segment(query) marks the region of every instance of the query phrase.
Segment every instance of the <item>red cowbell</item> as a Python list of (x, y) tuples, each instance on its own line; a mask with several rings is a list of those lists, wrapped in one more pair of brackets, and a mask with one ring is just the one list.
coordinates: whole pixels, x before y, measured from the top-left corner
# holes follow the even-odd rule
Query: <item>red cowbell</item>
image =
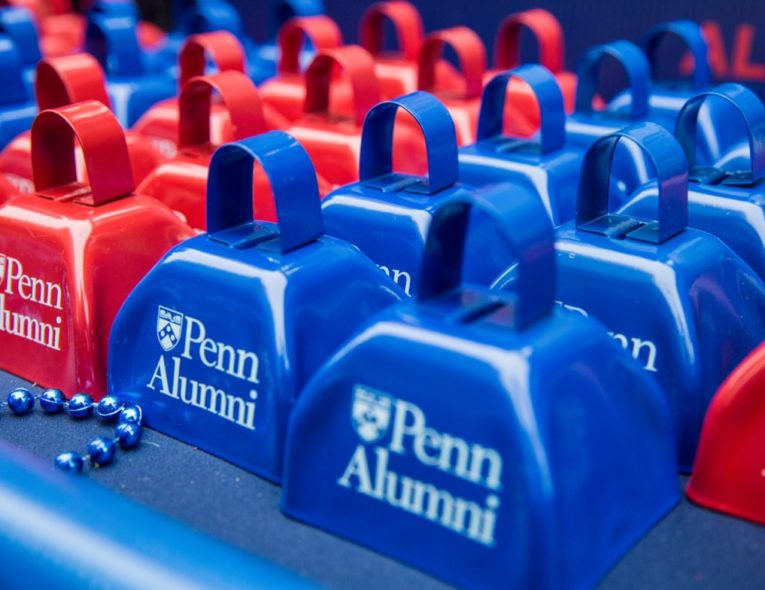
[[(424, 35), (424, 30), (420, 14), (414, 5), (407, 1), (395, 0), (376, 3), (368, 7), (362, 16), (360, 26), (360, 44), (373, 56), (375, 63), (375, 72), (379, 81), (382, 101), (394, 98), (416, 91), (418, 82), (418, 58)], [(441, 59), (436, 63), (436, 77), (439, 87), (458, 90), (462, 84), (462, 79), (459, 73), (448, 61)], [(385, 34), (384, 27), (386, 20), (392, 25), (398, 44), (398, 51), (386, 51), (384, 47)]]
[[(565, 54), (564, 47), (564, 37), (561, 25), (554, 15), (543, 9), (531, 9), (510, 15), (499, 26), (495, 39), (494, 68), (486, 73), (485, 84), (499, 72), (514, 68), (520, 65), (521, 34), (524, 28), (531, 32), (538, 44), (538, 62), (554, 74), (563, 94), (566, 113), (573, 113), (577, 80), (575, 74), (564, 69)], [(508, 87), (508, 96), (505, 113), (505, 133), (509, 135), (529, 136), (539, 128), (540, 117), (537, 101), (528, 85), (517, 79), (512, 79)]]
[(686, 491), (689, 498), (700, 505), (765, 525), (765, 394), (765, 343), (753, 351), (729, 376), (720, 387), (708, 408), (690, 482)]
[[(486, 70), (486, 52), (480, 37), (472, 30), (462, 25), (430, 33), (421, 47), (419, 58), (418, 87), (435, 95), (446, 106), (454, 121), (459, 146), (475, 142), (480, 111), (483, 80)], [(441, 57), (445, 45), (450, 45), (457, 55), (462, 72), (460, 87), (442, 86), (436, 78), (436, 65)]]
[[(360, 146), (363, 121), (367, 113), (380, 99), (379, 86), (374, 71), (374, 63), (370, 54), (358, 45), (348, 45), (340, 48), (322, 51), (316, 56), (306, 72), (306, 98), (304, 115), (289, 128), (289, 132), (303, 145), (309, 154), (319, 175), (325, 179), (334, 187), (358, 180)], [(394, 146), (394, 163), (397, 171), (421, 174), (428, 167), (424, 157), (422, 133), (408, 114), (401, 117), (409, 120), (408, 124), (395, 126), (393, 138)], [(332, 75), (336, 68), (342, 72), (345, 79), (352, 89), (353, 106), (352, 115), (334, 112), (330, 107), (329, 97), (339, 80)]]
[[(341, 46), (343, 42), (341, 33), (336, 23), (331, 18), (321, 15), (305, 17), (295, 17), (288, 20), (280, 29), (278, 39), (280, 54), (276, 76), (265, 82), (259, 88), (264, 105), (268, 106), (281, 115), (288, 121), (293, 122), (302, 116), (306, 91), (304, 72), (300, 64), (300, 52), (308, 39), (316, 52)], [(330, 98), (332, 109), (337, 112), (352, 112), (352, 90), (346, 80), (336, 76), (333, 82), (333, 91)]]
[[(139, 188), (139, 192), (154, 197), (175, 211), (195, 229), (204, 231), (206, 227), (206, 191), (210, 160), (215, 149), (222, 143), (238, 140), (270, 130), (262, 110), (260, 96), (254, 84), (245, 74), (235, 71), (227, 71), (207, 76), (195, 77), (188, 81), (181, 94), (179, 101), (178, 153), (175, 157), (162, 164), (146, 178)], [(275, 221), (276, 217), (270, 185), (264, 172), (259, 167), (254, 174), (254, 215), (256, 219)], [(213, 90), (221, 100), (217, 104), (226, 111), (231, 124), (223, 131), (224, 135), (220, 141), (214, 141), (211, 132), (211, 105)], [(327, 192), (330, 186), (320, 180), (320, 188)]]
[[(77, 102), (88, 100), (96, 100), (110, 108), (110, 102), (106, 90), (103, 70), (97, 60), (90, 55), (85, 53), (44, 59), (37, 65), (35, 84), (37, 102), (40, 110), (62, 107)], [(30, 132), (23, 132), (8, 144), (0, 154), (0, 172), (23, 193), (33, 193)], [(134, 180), (138, 183), (167, 158), (160, 152), (145, 138), (133, 132), (127, 131), (125, 135)], [(76, 146), (78, 177), (83, 183), (88, 181), (81, 148)]]
[[(179, 54), (179, 94), (191, 78), (204, 75), (209, 59), (219, 72), (227, 71), (246, 72), (245, 53), (239, 40), (231, 33), (224, 31), (217, 31), (190, 36), (185, 42)], [(168, 157), (175, 156), (178, 148), (177, 144), (179, 120), (179, 98), (171, 98), (160, 102), (149, 109), (133, 126), (133, 131), (147, 137), (160, 150)], [(231, 136), (231, 122), (226, 108), (217, 102), (213, 102), (211, 107), (210, 128), (212, 142), (217, 145), (225, 142), (224, 138)], [(287, 121), (273, 109), (269, 107), (263, 109), (270, 129), (282, 129), (289, 125)]]
[[(32, 127), (32, 157), (36, 194), (17, 196), (0, 207), (0, 367), (37, 384), (62, 389), (67, 396), (82, 391), (97, 397), (104, 395), (108, 337), (116, 313), (131, 290), (169, 248), (193, 235), (193, 231), (165, 206), (135, 192), (126, 143), (118, 121), (105, 105), (94, 100), (40, 112)], [(90, 185), (77, 181), (73, 143), (76, 138), (82, 147)]]

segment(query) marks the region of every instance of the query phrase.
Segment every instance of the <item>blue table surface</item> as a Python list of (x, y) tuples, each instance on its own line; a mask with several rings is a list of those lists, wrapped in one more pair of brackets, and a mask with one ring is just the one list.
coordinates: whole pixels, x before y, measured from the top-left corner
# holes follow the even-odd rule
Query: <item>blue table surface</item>
[[(367, 549), (287, 518), (280, 512), (278, 487), (211, 455), (152, 430), (146, 430), (142, 446), (137, 451), (120, 453), (116, 462), (107, 468), (90, 470), (78, 477), (87, 477), (135, 501), (181, 521), (195, 529), (278, 564), (332, 589), (362, 588), (366, 589), (413, 588), (424, 590), (448, 587), (438, 580)], [(620, 561), (599, 586), (604, 589), (655, 588), (765, 588), (765, 528), (697, 507), (685, 499)], [(65, 450), (84, 451), (89, 440), (98, 435), (111, 434), (113, 427), (99, 423), (96, 419), (78, 423), (65, 416), (48, 416), (39, 411), (27, 417), (14, 417), (4, 408), (0, 420), (0, 439), (23, 449), (51, 468), (54, 456)], [(0, 371), (0, 396), (25, 382)], [(687, 478), (679, 477), (678, 485), (685, 486)]]

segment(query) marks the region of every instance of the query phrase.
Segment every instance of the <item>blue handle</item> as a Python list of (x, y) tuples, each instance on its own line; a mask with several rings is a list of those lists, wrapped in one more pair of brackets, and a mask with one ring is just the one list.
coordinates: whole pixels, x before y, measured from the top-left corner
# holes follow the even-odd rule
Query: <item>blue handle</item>
[(272, 131), (221, 146), (213, 155), (210, 165), (207, 193), (207, 227), (209, 235), (253, 223), (253, 167), (256, 161), (261, 165), (269, 179), (275, 203), (280, 235), (281, 251), (285, 254), (317, 239), (324, 233), (317, 179), (313, 165), (304, 148), (290, 135), (281, 131)]
[(540, 137), (541, 153), (546, 154), (562, 148), (565, 142), (565, 110), (562, 92), (553, 74), (544, 67), (536, 64), (529, 64), (499, 73), (487, 84), (483, 92), (477, 135), (478, 141), (502, 135), (507, 87), (511, 79), (515, 77), (526, 82), (530, 87), (538, 102), (541, 121)]
[(140, 20), (140, 15), (137, 6), (133, 0), (98, 0), (92, 4), (88, 13), (109, 14), (119, 16), (128, 16)]
[(576, 112), (594, 112), (592, 103), (597, 91), (600, 66), (604, 59), (609, 56), (616, 60), (624, 70), (627, 76), (631, 98), (631, 120), (639, 120), (645, 118), (648, 114), (649, 106), (648, 102), (650, 90), (650, 67), (645, 55), (639, 47), (629, 41), (621, 40), (593, 47), (586, 52), (579, 64), (577, 72)]
[[(740, 84), (728, 83), (719, 85), (711, 90), (698, 95), (686, 102), (678, 115), (675, 130), (675, 135), (683, 148), (690, 167), (694, 167), (696, 159), (696, 131), (699, 112), (702, 106), (709, 98), (713, 97), (724, 100), (733, 106), (744, 121), (750, 149), (750, 171), (752, 180), (756, 180), (762, 177), (765, 170), (765, 106), (755, 93)], [(725, 124), (726, 117), (720, 117), (715, 121), (715, 125)]]
[(8, 37), (4, 35), (0, 35), (0, 86), (3, 90), (0, 94), (0, 104), (19, 104), (29, 99), (22, 75), (22, 69), (21, 58), (18, 50), (14, 42)]
[[(505, 191), (483, 193), (463, 194), (451, 199), (440, 207), (432, 219), (424, 250), (418, 297), (420, 302), (437, 297), (459, 287), (462, 281), (463, 256), (472, 214), (476, 210), (488, 217), (503, 234), (518, 260), (516, 288), (517, 299), (512, 318), (512, 328), (521, 329), (548, 313), (554, 304), (556, 275), (555, 264), (554, 230), (546, 211), (538, 198), (523, 191), (509, 198)], [(508, 260), (508, 267), (514, 261)]]
[(360, 154), (360, 181), (363, 183), (391, 173), (393, 168), (392, 155), (393, 131), (397, 110), (401, 108), (408, 112), (420, 126), (425, 140), (428, 169), (428, 194), (434, 194), (456, 183), (458, 179), (458, 154), (456, 132), (453, 121), (446, 107), (437, 99), (427, 92), (418, 91), (408, 95), (379, 103), (370, 110), (363, 123)]
[(109, 75), (124, 76), (141, 76), (144, 72), (144, 67), (141, 50), (139, 46), (136, 32), (138, 23), (136, 19), (126, 14), (114, 14), (110, 12), (93, 12), (88, 15), (88, 21), (86, 35), (86, 51), (95, 56)]
[(660, 41), (666, 35), (673, 35), (682, 41), (693, 57), (694, 69), (692, 76), (692, 86), (695, 91), (701, 91), (709, 87), (712, 82), (712, 74), (708, 56), (708, 45), (698, 24), (689, 20), (676, 20), (658, 24), (651, 29), (644, 38), (642, 45), (650, 63), (655, 72), (657, 52)]
[(641, 232), (640, 240), (660, 243), (683, 231), (687, 225), (688, 215), (688, 172), (687, 161), (679, 144), (669, 132), (657, 124), (647, 122), (634, 125), (604, 137), (595, 142), (584, 156), (578, 192), (576, 224), (579, 230), (590, 231), (584, 225), (608, 216), (609, 188), (614, 154), (618, 143), (624, 140), (631, 141), (639, 147), (653, 166), (658, 186), (658, 223), (651, 228), (652, 232)]
[(194, 34), (217, 31), (227, 31), (239, 37), (244, 36), (244, 30), (241, 18), (235, 7), (223, 0), (198, 0), (194, 8), (191, 12), (188, 18), (188, 33)]
[(271, 38), (276, 38), (278, 32), (286, 21), (294, 17), (305, 17), (325, 14), (325, 8), (322, 0), (277, 0), (272, 2), (271, 33)]
[(10, 37), (16, 45), (20, 55), (21, 63), (25, 65), (33, 66), (42, 58), (38, 40), (38, 32), (31, 11), (22, 8), (7, 7), (0, 9), (0, 32)]

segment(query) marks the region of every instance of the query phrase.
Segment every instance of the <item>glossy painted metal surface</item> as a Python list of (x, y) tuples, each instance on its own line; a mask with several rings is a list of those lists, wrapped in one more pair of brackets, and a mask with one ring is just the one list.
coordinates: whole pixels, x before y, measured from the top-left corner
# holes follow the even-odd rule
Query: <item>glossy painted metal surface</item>
[(765, 507), (762, 501), (765, 491), (765, 397), (762, 393), (765, 386), (765, 345), (760, 345), (729, 375), (712, 400), (705, 420), (693, 473), (686, 491), (690, 499), (705, 507), (730, 514), (765, 525)]
[[(431, 33), (426, 37), (421, 46), (418, 58), (418, 89), (432, 93), (443, 102), (453, 119), (457, 132), (457, 138), (459, 145), (475, 143), (484, 77), (487, 67), (486, 51), (480, 38), (475, 32), (465, 26), (457, 26)], [(437, 75), (437, 66), (447, 45), (456, 53), (460, 68), (459, 86), (452, 81), (442, 82)]]
[[(215, 31), (190, 36), (183, 44), (178, 58), (179, 76), (179, 96), (188, 81), (195, 77), (204, 75), (212, 69), (217, 72), (230, 71), (245, 73), (246, 67), (246, 58), (243, 46), (236, 36), (227, 31)], [(179, 100), (177, 96), (162, 101), (151, 107), (133, 126), (133, 131), (149, 138), (156, 148), (168, 157), (174, 157), (178, 151), (179, 113)], [(216, 100), (211, 103), (210, 120), (210, 131), (213, 144), (218, 145), (230, 140), (234, 132), (228, 108)], [(284, 129), (289, 123), (271, 106), (263, 104), (263, 112), (270, 129)]]
[(122, 125), (127, 128), (133, 125), (143, 113), (156, 103), (175, 94), (176, 88), (174, 81), (167, 73), (164, 62), (154, 67), (150, 58), (139, 45), (137, 34), (137, 21), (126, 14), (106, 12), (91, 11), (88, 16), (85, 46), (85, 50), (96, 57), (106, 73), (107, 81), (107, 89), (115, 114)]
[[(629, 351), (662, 386), (674, 412), (679, 467), (684, 471), (690, 471), (705, 411), (718, 386), (735, 366), (765, 338), (765, 284), (738, 255), (712, 235), (686, 227), (688, 194), (687, 163), (681, 147), (668, 132), (654, 123), (642, 123), (597, 141), (586, 155), (580, 178), (577, 219), (558, 228), (556, 247), (558, 254), (558, 297), (564, 307), (575, 313), (592, 316), (603, 322), (616, 340)], [(608, 199), (611, 159), (618, 143), (626, 140), (641, 148), (651, 163), (658, 188), (657, 206), (650, 218), (608, 213)]]
[[(193, 234), (169, 209), (149, 198), (135, 194), (126, 143), (118, 122), (104, 104), (93, 101), (41, 112), (32, 128), (32, 162), (37, 193), (13, 198), (0, 207), (0, 275), (3, 280), (0, 295), (0, 367), (40, 385), (61, 388), (68, 396), (83, 390), (98, 398), (105, 393), (107, 340), (112, 321), (127, 294), (168, 248)], [(73, 144), (75, 135), (82, 147), (90, 184), (77, 182)]]
[[(690, 181), (688, 199), (689, 226), (715, 235), (741, 257), (761, 278), (765, 279), (765, 189), (762, 184), (765, 173), (765, 106), (753, 92), (738, 84), (724, 84), (702, 93), (687, 102), (678, 117), (676, 135), (690, 164)], [(704, 108), (714, 106), (716, 115), (712, 129), (743, 128), (747, 136), (737, 139), (746, 149), (745, 156), (719, 167), (712, 165), (702, 157), (697, 157), (698, 146), (697, 137), (703, 142), (703, 134), (697, 133)], [(621, 211), (638, 216), (649, 217), (656, 207), (657, 195), (654, 187), (648, 187), (635, 195)], [(722, 102), (731, 108), (724, 110), (720, 107)]]
[[(367, 113), (380, 99), (379, 84), (374, 72), (374, 63), (370, 54), (358, 45), (349, 45), (320, 51), (305, 72), (306, 95), (303, 115), (289, 127), (289, 131), (306, 149), (315, 165), (317, 173), (333, 185), (343, 185), (357, 180), (358, 176), (362, 124)], [(334, 112), (330, 97), (338, 78), (333, 74), (336, 67), (341, 71), (349, 85), (352, 98), (352, 108), (349, 114)], [(401, 153), (401, 159), (406, 158), (406, 154)]]
[[(542, 65), (525, 65), (497, 74), (484, 89), (476, 143), (459, 149), (460, 180), (478, 187), (503, 182), (517, 183), (532, 189), (542, 201), (554, 225), (557, 226), (574, 218), (576, 207), (576, 195), (583, 150), (569, 146), (566, 141), (564, 99), (560, 88), (553, 74)], [(509, 115), (505, 107), (508, 101), (513, 100), (512, 87), (516, 81), (522, 81), (530, 91), (541, 116), (539, 138), (530, 140), (506, 135), (503, 131), (505, 121)]]
[[(139, 192), (157, 199), (179, 214), (191, 227), (200, 230), (206, 230), (206, 196), (210, 161), (214, 151), (221, 143), (238, 140), (268, 131), (271, 127), (265, 117), (258, 92), (251, 80), (243, 73), (231, 70), (193, 78), (186, 83), (178, 102), (179, 121), (177, 128), (177, 142), (179, 149), (176, 155), (153, 170), (139, 186)], [(255, 219), (275, 221), (276, 216), (268, 178), (259, 167), (254, 177), (253, 187)], [(223, 111), (228, 125), (218, 129), (222, 136), (214, 138), (215, 123), (224, 119), (220, 115)], [(213, 92), (217, 95), (218, 101), (213, 103)], [(330, 190), (324, 183), (323, 191)]]
[(6, 445), (0, 445), (0, 549), (5, 567), (0, 568), (0, 586), (8, 590), (27, 589), (31, 581), (37, 586), (66, 590), (87, 587), (107, 587), (117, 589), (142, 588), (231, 589), (312, 588), (311, 583), (252, 554), (246, 554), (129, 500), (85, 478), (76, 478), (40, 464), (36, 459)]
[[(35, 79), (37, 105), (40, 110), (60, 107), (87, 100), (96, 100), (110, 108), (111, 104), (106, 89), (104, 73), (97, 61), (90, 54), (81, 53), (60, 57), (46, 58), (39, 62)], [(28, 131), (20, 134), (9, 143), (0, 153), (0, 173), (22, 193), (34, 193), (31, 153), (31, 135)], [(140, 182), (163, 161), (168, 159), (145, 138), (127, 130), (125, 134), (134, 181)], [(75, 146), (79, 181), (87, 182), (87, 172), (80, 146)]]
[(27, 85), (24, 80), (20, 53), (15, 44), (10, 38), (4, 35), (0, 35), (0, 81), (3, 91), (0, 95), (0, 149), (4, 147), (18, 134), (29, 129), (37, 112), (37, 107)]
[(33, 13), (29, 9), (7, 6), (0, 8), (0, 34), (8, 36), (14, 43), (19, 54), (24, 80), (30, 96), (34, 91), (35, 67), (42, 57), (38, 32)]
[[(538, 62), (552, 73), (561, 89), (566, 114), (574, 111), (576, 87), (576, 74), (564, 69), (565, 61), (564, 36), (560, 23), (553, 14), (543, 8), (534, 8), (528, 10), (512, 14), (505, 18), (498, 27), (495, 38), (493, 68), (486, 73), (484, 80), (486, 84), (501, 72), (521, 66), (521, 38), (524, 30), (532, 34), (538, 46)], [(540, 127), (540, 113), (534, 92), (520, 80), (512, 80), (507, 90), (508, 98), (505, 104), (505, 132), (526, 136), (533, 134)]]
[[(260, 88), (263, 103), (291, 122), (298, 120), (303, 114), (306, 91), (305, 68), (300, 58), (307, 44), (317, 52), (342, 46), (342, 35), (335, 21), (323, 15), (305, 17), (296, 17), (287, 21), (280, 30), (277, 39), (279, 54), (276, 75), (263, 83)], [(352, 113), (352, 89), (347, 79), (335, 76), (330, 93), (330, 103), (334, 112)]]
[[(524, 193), (513, 199), (462, 193), (437, 210), (429, 231), (418, 299), (400, 303), (376, 315), (311, 379), (296, 404), (290, 421), (281, 508), (289, 515), (352, 540), (436, 575), (461, 588), (590, 588), (678, 499), (670, 413), (659, 388), (596, 322), (555, 309), (555, 258), (552, 226), (537, 196)], [(471, 213), (488, 218), (512, 245), (518, 257), (516, 290), (508, 294), (461, 281)]]
[[(402, 292), (353, 246), (324, 234), (317, 182), (310, 159), (300, 144), (284, 132), (271, 132), (220, 147), (212, 158), (208, 189), (207, 232), (174, 248), (148, 273), (125, 303), (115, 323), (110, 343), (109, 390), (127, 401), (141, 404), (145, 424), (199, 447), (273, 481), (280, 481), (284, 437), (288, 415), (305, 382), (369, 315), (400, 299)], [(253, 221), (252, 170), (257, 159), (271, 182), (279, 225)], [(221, 292), (226, 294), (225, 306), (221, 304)]]

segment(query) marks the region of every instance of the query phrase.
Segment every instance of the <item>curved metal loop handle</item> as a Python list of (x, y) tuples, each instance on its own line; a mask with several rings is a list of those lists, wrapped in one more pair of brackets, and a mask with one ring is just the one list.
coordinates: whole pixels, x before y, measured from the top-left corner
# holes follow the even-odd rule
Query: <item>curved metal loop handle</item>
[(277, 37), (279, 32), (286, 22), (297, 17), (308, 17), (322, 15), (326, 12), (322, 0), (276, 0), (273, 4), (271, 23), (271, 38)]
[(210, 143), (210, 118), (212, 95), (213, 90), (217, 93), (228, 112), (233, 130), (232, 140), (238, 140), (264, 132), (268, 129), (263, 111), (260, 95), (251, 80), (243, 72), (227, 71), (211, 75), (192, 78), (184, 87), (179, 98), (179, 130), (178, 147), (183, 148), (196, 145), (204, 145)]
[(594, 112), (593, 101), (596, 94), (600, 67), (605, 57), (610, 56), (616, 60), (624, 70), (627, 76), (630, 94), (632, 98), (630, 120), (639, 120), (645, 118), (648, 114), (649, 106), (648, 102), (650, 90), (650, 67), (646, 57), (640, 48), (628, 41), (621, 40), (593, 47), (586, 52), (579, 64), (577, 71), (578, 80), (576, 94), (576, 112)]
[(300, 51), (304, 47), (306, 40), (310, 42), (315, 52), (340, 47), (343, 41), (341, 32), (335, 21), (323, 15), (305, 17), (295, 17), (288, 20), (279, 31), (277, 40), (280, 51), (280, 58), (276, 68), (280, 74), (300, 74)]
[(194, 34), (218, 31), (227, 31), (239, 37), (243, 36), (244, 30), (241, 18), (235, 7), (225, 0), (195, 0), (193, 9), (187, 15), (186, 21), (187, 33)]
[(111, 108), (111, 104), (106, 89), (106, 83), (103, 71), (97, 60), (87, 53), (80, 53), (66, 56), (47, 58), (39, 62), (36, 69), (35, 90), (38, 107), (41, 110), (56, 108), (88, 100), (96, 100)]
[(368, 7), (362, 15), (360, 26), (360, 44), (373, 55), (380, 55), (384, 49), (384, 24), (387, 18), (395, 30), (401, 56), (405, 59), (413, 62), (417, 60), (424, 36), (424, 28), (420, 14), (416, 7), (409, 2), (401, 0), (378, 2)]
[(370, 54), (359, 45), (349, 45), (341, 47), (320, 51), (315, 57), (307, 69), (305, 75), (306, 93), (304, 107), (305, 113), (326, 113), (329, 109), (329, 97), (333, 68), (338, 65), (346, 74), (352, 87), (355, 120), (358, 125), (362, 125), (364, 118), (369, 111), (380, 99), (380, 88), (374, 69), (374, 62)]
[(21, 58), (14, 42), (8, 37), (4, 35), (0, 35), (0, 86), (3, 90), (0, 93), (0, 104), (4, 104), (8, 105), (22, 103), (28, 100), (27, 90), (22, 75), (22, 67)]
[(210, 234), (220, 232), (253, 222), (253, 166), (256, 161), (262, 166), (269, 179), (275, 203), (280, 235), (281, 253), (286, 254), (321, 237), (324, 231), (317, 180), (313, 165), (305, 149), (290, 135), (281, 131), (272, 131), (221, 146), (212, 157), (208, 179), (207, 196), (207, 227)]
[(31, 155), (34, 184), (37, 194), (77, 182), (74, 148), (74, 138), (78, 140), (83, 153), (93, 204), (98, 205), (132, 193), (135, 187), (124, 133), (113, 113), (101, 102), (87, 101), (54, 109), (42, 111), (35, 119), (31, 132)]
[(209, 58), (220, 72), (231, 70), (241, 72), (246, 72), (246, 60), (243, 48), (238, 38), (228, 31), (214, 31), (190, 36), (184, 43), (179, 55), (180, 74), (179, 79), (179, 87), (181, 91), (185, 85), (191, 78), (204, 75)]
[(670, 133), (657, 124), (646, 122), (636, 124), (599, 139), (586, 152), (582, 165), (578, 191), (576, 223), (578, 230), (584, 225), (608, 214), (610, 179), (615, 151), (620, 141), (630, 141), (641, 149), (647, 160), (651, 162), (658, 185), (658, 230), (654, 241), (660, 243), (686, 229), (688, 218), (688, 172), (687, 161), (679, 144)]
[(741, 117), (745, 125), (750, 152), (750, 172), (752, 180), (757, 180), (765, 175), (765, 106), (759, 97), (749, 89), (739, 84), (727, 83), (716, 86), (711, 90), (697, 95), (685, 103), (677, 117), (675, 131), (675, 135), (684, 151), (690, 168), (694, 168), (696, 161), (696, 150), (698, 115), (703, 104), (710, 98), (720, 99), (732, 105)]
[(642, 46), (655, 75), (658, 58), (658, 50), (661, 40), (667, 35), (672, 35), (678, 38), (686, 47), (693, 57), (694, 67), (692, 75), (692, 84), (693, 90), (699, 92), (709, 88), (712, 82), (712, 74), (708, 56), (709, 48), (700, 26), (695, 22), (688, 20), (677, 20), (661, 23), (650, 29), (643, 39)]
[(563, 70), (565, 57), (563, 30), (557, 18), (548, 11), (540, 8), (536, 8), (513, 14), (504, 19), (498, 28), (495, 43), (494, 68), (504, 70), (514, 68), (520, 65), (520, 56), (521, 34), (524, 27), (534, 35), (538, 45), (538, 63), (555, 74)]
[(553, 74), (542, 65), (530, 64), (496, 74), (484, 89), (479, 119), (477, 137), (478, 141), (502, 135), (508, 86), (512, 78), (520, 79), (529, 85), (538, 103), (541, 122), (540, 133), (540, 145), (542, 155), (562, 148), (565, 143), (565, 125), (566, 117), (562, 92)]
[(447, 109), (439, 100), (430, 94), (422, 91), (418, 91), (408, 95), (379, 103), (370, 110), (364, 122), (361, 139), (359, 176), (362, 183), (391, 173), (393, 168), (393, 133), (396, 116), (399, 108), (408, 112), (418, 124), (424, 137), (428, 167), (428, 194), (434, 194), (458, 182), (458, 152), (455, 126)]
[(483, 84), (483, 78), (487, 65), (486, 51), (480, 38), (472, 29), (462, 26), (457, 26), (432, 33), (427, 36), (421, 47), (418, 62), (418, 90), (434, 91), (436, 84), (436, 66), (442, 54), (444, 46), (448, 44), (457, 54), (464, 80), (463, 99), (477, 98), (481, 95)]
[[(541, 202), (532, 195), (522, 191), (509, 197), (506, 193), (475, 193), (450, 199), (441, 206), (432, 218), (423, 253), (418, 300), (423, 302), (447, 293), (461, 286), (463, 261), (471, 213), (476, 210), (488, 217), (501, 232), (513, 251), (518, 264), (518, 274), (515, 286), (517, 298), (512, 319), (514, 329), (522, 329), (550, 312), (554, 304), (556, 277), (553, 226)], [(508, 267), (514, 260), (507, 260)]]
[(9, 36), (16, 45), (20, 55), (21, 63), (28, 66), (36, 64), (42, 58), (39, 43), (39, 36), (33, 13), (25, 8), (5, 7), (0, 9), (0, 33)]
[(137, 76), (144, 73), (144, 66), (142, 52), (139, 45), (136, 32), (137, 28), (137, 20), (125, 15), (114, 15), (107, 13), (91, 13), (88, 18), (86, 33), (85, 50), (94, 56), (109, 75), (124, 76)]

